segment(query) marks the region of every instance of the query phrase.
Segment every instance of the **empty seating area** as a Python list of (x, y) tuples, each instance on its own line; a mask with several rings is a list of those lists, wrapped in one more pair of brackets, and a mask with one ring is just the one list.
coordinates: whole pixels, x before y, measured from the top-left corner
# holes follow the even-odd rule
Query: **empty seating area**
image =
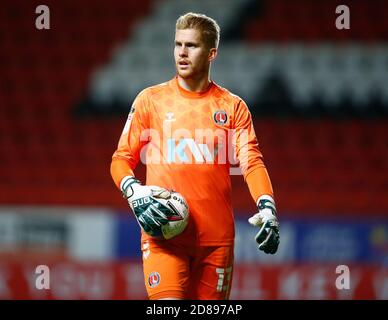
[[(110, 162), (125, 121), (125, 117), (95, 117), (93, 113), (83, 117), (74, 117), (73, 110), (82, 98), (90, 95), (102, 109), (118, 101), (126, 113), (134, 96), (145, 86), (166, 80), (174, 74), (169, 29), (177, 14), (196, 9), (196, 1), (169, 0), (165, 1), (114, 1), (114, 5), (104, 0), (92, 1), (45, 1), (51, 11), (51, 30), (36, 30), (33, 18), (37, 1), (17, 0), (4, 3), (0, 12), (0, 140), (0, 204), (35, 205), (103, 206), (127, 209), (127, 205), (113, 185), (109, 170)], [(335, 108), (342, 93), (347, 93), (351, 104), (361, 109), (375, 96), (388, 107), (388, 49), (382, 42), (368, 48), (362, 44), (386, 38), (387, 20), (376, 18), (376, 24), (372, 23), (367, 12), (379, 16), (386, 12), (385, 1), (373, 1), (373, 11), (367, 1), (351, 1), (351, 16), (352, 30), (346, 32), (361, 42), (340, 48), (334, 43), (345, 39), (334, 27), (336, 1), (287, 1), (262, 1), (261, 11), (247, 22), (244, 28), (245, 43), (222, 43), (212, 72), (215, 81), (239, 94), (248, 102), (254, 115), (259, 107), (271, 104), (261, 100), (269, 94), (265, 84), (269, 76), (276, 74), (284, 80), (292, 103), (302, 110), (314, 107), (314, 100), (318, 95), (327, 106)], [(361, 214), (383, 215), (388, 211), (388, 134), (386, 117), (366, 120), (324, 118), (315, 120), (300, 118), (275, 118), (276, 110), (272, 110), (272, 116), (255, 118), (255, 128), (275, 190), (279, 212), (302, 215), (322, 214), (335, 216)], [(202, 10), (209, 3), (209, 15), (216, 14), (226, 29), (233, 24), (234, 13), (240, 9), (238, 1), (201, 1)], [(234, 187), (233, 202), (238, 213), (250, 213), (255, 207), (243, 178), (232, 177)], [(297, 42), (285, 47), (283, 41), (329, 40), (333, 43), (309, 45)], [(144, 166), (137, 170), (139, 179), (144, 179)], [(156, 46), (150, 50), (150, 42)]]
[[(384, 121), (378, 122), (348, 121), (299, 121), (282, 124), (274, 123), (271, 127), (279, 126), (279, 130), (268, 128), (258, 128), (259, 132), (275, 132), (275, 137), (270, 134), (264, 136), (263, 147), (267, 151), (268, 165), (272, 172), (273, 181), (280, 201), (285, 200), (280, 205), (289, 211), (302, 212), (314, 211), (324, 213), (329, 211), (333, 213), (362, 213), (369, 210), (378, 213), (386, 212), (388, 203), (384, 196), (388, 186), (386, 178), (388, 173), (386, 161), (388, 154), (388, 135)], [(285, 141), (282, 147), (281, 141)]]
[(83, 121), (74, 119), (73, 110), (76, 104), (87, 91), (92, 70), (108, 61), (115, 46), (129, 36), (136, 25), (152, 8), (152, 1), (134, 1), (118, 0), (113, 4), (103, 0), (91, 1), (48, 1), (44, 3), (50, 9), (50, 30), (39, 30), (35, 28), (36, 7), (42, 3), (31, 0), (15, 0), (2, 3), (0, 13), (0, 106), (0, 204), (26, 204), (106, 205), (105, 198), (100, 196), (107, 190), (113, 192), (109, 174), (110, 158), (122, 128), (121, 121), (94, 121), (87, 119)]
[[(388, 7), (388, 3), (383, 0), (366, 1), (362, 0), (345, 1), (327, 0), (323, 1), (305, 0), (283, 1), (285, 0), (264, 0), (262, 1), (256, 1), (258, 4), (256, 13), (250, 13), (253, 17), (249, 22), (245, 24), (243, 33), (246, 39), (251, 42), (280, 42), (303, 41), (307, 42), (328, 41), (332, 42), (355, 41), (360, 41), (369, 43), (388, 39), (388, 20), (385, 18)], [(335, 13), (338, 5), (347, 5), (350, 10), (350, 29), (346, 30), (338, 30), (335, 25), (335, 20), (340, 15)]]
[[(255, 121), (256, 131), (266, 164), (270, 174), (277, 199), (279, 211), (287, 213), (312, 215), (317, 214), (339, 216), (371, 213), (376, 214), (382, 214), (388, 212), (388, 201), (386, 195), (388, 188), (388, 167), (386, 159), (388, 159), (388, 134), (385, 121), (369, 121), (348, 120), (344, 121), (328, 120), (268, 120)], [(234, 200), (239, 208), (255, 209), (249, 197), (243, 198), (246, 193), (244, 184), (238, 176), (233, 182), (241, 191)]]

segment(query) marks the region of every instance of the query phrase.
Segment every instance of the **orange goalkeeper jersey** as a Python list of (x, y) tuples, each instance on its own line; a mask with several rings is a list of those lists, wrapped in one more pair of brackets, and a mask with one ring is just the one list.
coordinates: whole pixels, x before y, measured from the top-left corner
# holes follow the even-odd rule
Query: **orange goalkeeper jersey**
[[(133, 104), (113, 158), (111, 169), (113, 179), (118, 187), (122, 178), (127, 175), (133, 175), (133, 171), (140, 160), (146, 165), (146, 184), (160, 186), (180, 192), (186, 199), (190, 209), (190, 217), (188, 226), (182, 234), (170, 240), (193, 245), (232, 245), (234, 240), (234, 220), (231, 202), (231, 187), (230, 174), (242, 173), (255, 202), (261, 194), (273, 195), (271, 184), (257, 142), (249, 110), (242, 99), (212, 82), (206, 91), (198, 93), (188, 91), (179, 86), (177, 77), (169, 81), (146, 89), (138, 95)], [(143, 241), (150, 236), (142, 233)]]

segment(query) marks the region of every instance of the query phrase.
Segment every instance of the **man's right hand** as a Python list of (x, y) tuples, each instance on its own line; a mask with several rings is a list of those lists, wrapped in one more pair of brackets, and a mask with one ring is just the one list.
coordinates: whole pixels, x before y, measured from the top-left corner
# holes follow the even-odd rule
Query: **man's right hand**
[(170, 209), (158, 201), (158, 199), (168, 199), (171, 197), (171, 193), (166, 189), (156, 186), (147, 186), (141, 185), (140, 181), (131, 176), (125, 176), (120, 183), (120, 188), (123, 194), (123, 197), (126, 198), (140, 226), (146, 233), (151, 234), (153, 230), (157, 230), (163, 225), (168, 223), (167, 216), (174, 214)]

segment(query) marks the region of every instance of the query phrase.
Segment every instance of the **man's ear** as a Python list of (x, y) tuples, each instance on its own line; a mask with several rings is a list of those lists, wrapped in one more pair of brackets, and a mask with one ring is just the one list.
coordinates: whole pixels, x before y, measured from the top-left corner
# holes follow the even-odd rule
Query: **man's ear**
[(218, 52), (216, 48), (211, 48), (209, 52), (209, 57), (208, 55), (209, 62), (211, 62), (216, 58), (217, 54), (217, 52)]

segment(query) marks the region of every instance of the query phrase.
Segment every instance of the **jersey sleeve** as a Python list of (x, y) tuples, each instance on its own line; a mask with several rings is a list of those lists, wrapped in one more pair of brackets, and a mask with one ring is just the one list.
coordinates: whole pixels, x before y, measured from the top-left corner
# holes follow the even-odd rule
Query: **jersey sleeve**
[(149, 127), (150, 125), (148, 109), (148, 98), (146, 92), (142, 91), (136, 98), (133, 103), (129, 113), (123, 130), (120, 137), (117, 148), (112, 156), (111, 169), (111, 175), (117, 187), (119, 187), (122, 178), (127, 175), (134, 175), (133, 171), (136, 167), (139, 161), (142, 149), (149, 141)]
[(274, 197), (271, 183), (258, 143), (253, 124), (251, 114), (246, 104), (243, 100), (239, 100), (235, 106), (234, 115), (234, 133), (233, 144), (236, 156), (241, 170), (255, 203), (261, 195), (266, 194), (270, 195)]

